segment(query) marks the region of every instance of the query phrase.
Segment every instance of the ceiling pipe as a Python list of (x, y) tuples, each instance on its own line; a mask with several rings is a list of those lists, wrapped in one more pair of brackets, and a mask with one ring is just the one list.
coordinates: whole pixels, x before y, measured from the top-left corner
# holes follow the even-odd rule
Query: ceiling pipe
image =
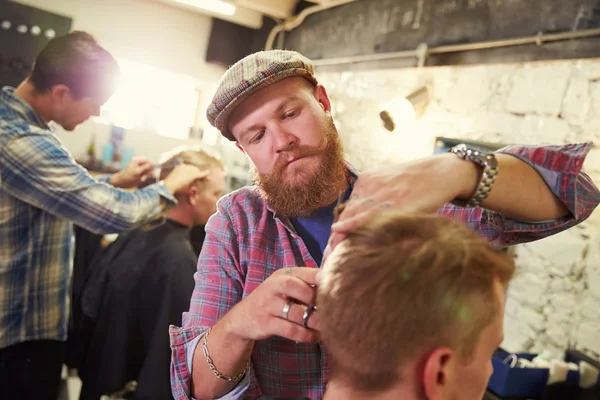
[(357, 1), (358, 0), (332, 0), (328, 2), (304, 9), (298, 15), (288, 18), (273, 28), (269, 34), (265, 46), (265, 50), (272, 50), (275, 39), (280, 32), (293, 30), (301, 24), (310, 15), (332, 8)]
[(253, 10), (263, 14), (274, 19), (283, 20), (292, 16), (297, 2), (296, 0), (237, 0), (233, 3), (237, 6)]
[(424, 65), (424, 57), (434, 54), (442, 54), (446, 53), (471, 51), (530, 44), (542, 45), (543, 43), (600, 36), (600, 28), (586, 30), (544, 34), (541, 32), (534, 36), (471, 43), (461, 44), (445, 45), (427, 48), (425, 56), (422, 53), (424, 44), (421, 44), (418, 49), (404, 51), (374, 54), (362, 55), (336, 58), (312, 60), (315, 66), (326, 66), (376, 61), (389, 60), (401, 58), (409, 58), (413, 57), (418, 59), (421, 66)]

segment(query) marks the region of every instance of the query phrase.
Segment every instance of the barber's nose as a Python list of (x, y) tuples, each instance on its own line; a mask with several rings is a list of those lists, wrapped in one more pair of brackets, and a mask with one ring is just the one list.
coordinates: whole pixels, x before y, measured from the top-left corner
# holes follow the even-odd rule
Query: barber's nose
[(274, 139), (275, 145), (277, 152), (285, 151), (297, 144), (298, 138), (294, 135), (279, 126), (273, 128), (272, 132)]

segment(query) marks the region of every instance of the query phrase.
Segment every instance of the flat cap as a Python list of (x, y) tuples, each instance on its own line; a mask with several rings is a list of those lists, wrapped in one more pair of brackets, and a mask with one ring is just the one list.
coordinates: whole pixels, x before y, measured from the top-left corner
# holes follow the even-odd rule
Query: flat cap
[(237, 105), (257, 91), (284, 79), (292, 77), (303, 77), (315, 85), (318, 83), (314, 75), (314, 67), (309, 59), (294, 51), (284, 50), (269, 50), (255, 53), (245, 57), (229, 68), (221, 78), (212, 101), (207, 110), (207, 118), (211, 124), (217, 128), (223, 136), (232, 141), (236, 140), (229, 131), (227, 124), (228, 117)]

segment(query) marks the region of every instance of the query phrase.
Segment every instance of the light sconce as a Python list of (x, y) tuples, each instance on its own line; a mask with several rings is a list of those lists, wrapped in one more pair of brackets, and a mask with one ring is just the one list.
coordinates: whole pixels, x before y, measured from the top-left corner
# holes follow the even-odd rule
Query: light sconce
[(54, 29), (47, 29), (44, 34), (47, 39), (53, 39), (56, 35), (56, 33)]
[(430, 86), (426, 85), (411, 93), (406, 97), (395, 99), (385, 105), (380, 113), (380, 117), (385, 128), (391, 132), (395, 130), (397, 124), (404, 122), (412, 121), (420, 117), (423, 113), (430, 100)]

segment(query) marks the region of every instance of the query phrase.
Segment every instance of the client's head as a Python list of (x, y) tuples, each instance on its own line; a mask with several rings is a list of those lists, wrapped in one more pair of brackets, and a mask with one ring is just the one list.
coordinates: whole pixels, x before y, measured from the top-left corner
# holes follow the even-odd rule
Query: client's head
[(503, 319), (506, 288), (515, 271), (514, 262), (504, 253), (498, 252), (486, 241), (467, 228), (443, 216), (381, 213), (348, 236), (328, 257), (321, 274), (317, 300), (321, 333), (331, 363), (331, 380), (326, 395), (328, 399), (376, 398), (480, 400), (492, 372), (491, 356), (503, 339)]
[(173, 170), (178, 165), (182, 163), (192, 165), (202, 170), (208, 171), (208, 175), (203, 179), (191, 186), (186, 193), (177, 195), (178, 205), (167, 213), (167, 217), (184, 224), (192, 226), (205, 225), (210, 216), (216, 212), (216, 201), (225, 194), (225, 174), (224, 167), (219, 158), (202, 149), (177, 149), (166, 156), (166, 161), (161, 163), (160, 180), (165, 179)]

